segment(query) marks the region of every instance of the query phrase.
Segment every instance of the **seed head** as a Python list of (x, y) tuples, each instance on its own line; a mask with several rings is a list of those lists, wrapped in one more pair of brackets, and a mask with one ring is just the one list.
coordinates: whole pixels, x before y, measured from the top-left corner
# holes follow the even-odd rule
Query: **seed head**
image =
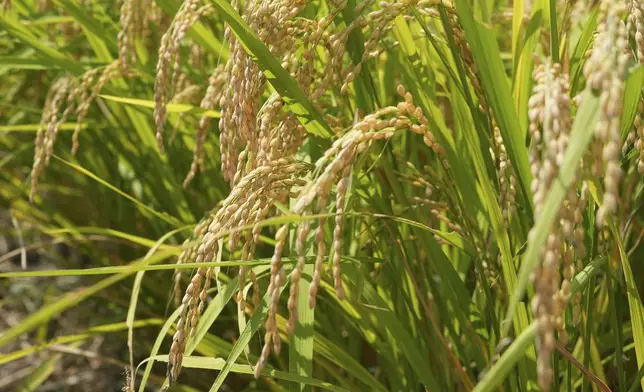
[[(556, 330), (564, 339), (563, 315), (569, 299), (570, 289), (570, 281), (575, 274), (574, 257), (585, 257), (584, 242), (577, 239), (580, 232), (583, 237), (582, 212), (585, 206), (585, 199), (578, 196), (578, 187), (580, 181), (579, 177), (569, 188), (566, 197), (548, 236), (545, 248), (541, 254), (540, 264), (533, 273), (531, 278), (535, 286), (536, 295), (532, 299), (532, 310), (537, 326), (537, 347), (538, 351), (537, 366), (540, 387), (545, 391), (549, 390), (553, 375), (551, 364), (551, 355), (554, 349), (554, 335)], [(539, 219), (546, 197), (550, 191), (563, 163), (563, 157), (567, 151), (570, 132), (572, 122), (568, 75), (563, 72), (559, 64), (553, 64), (549, 61), (538, 66), (533, 73), (535, 83), (534, 92), (529, 101), (530, 134), (532, 138), (530, 153), (531, 170), (534, 177), (532, 185), (535, 220)]]
[(597, 29), (598, 34), (595, 40), (592, 53), (584, 68), (584, 74), (591, 88), (600, 90), (600, 109), (599, 118), (595, 130), (595, 137), (596, 143), (593, 144), (593, 169), (594, 175), (604, 175), (604, 197), (601, 207), (597, 210), (596, 222), (598, 227), (602, 227), (608, 215), (614, 215), (617, 211), (619, 192), (619, 186), (622, 175), (619, 163), (619, 157), (622, 144), (621, 140), (620, 117), (623, 109), (622, 105), (626, 67), (629, 59), (627, 26), (622, 22), (620, 15), (626, 11), (625, 5), (619, 1), (616, 5), (609, 1), (603, 1), (600, 5), (600, 17)]

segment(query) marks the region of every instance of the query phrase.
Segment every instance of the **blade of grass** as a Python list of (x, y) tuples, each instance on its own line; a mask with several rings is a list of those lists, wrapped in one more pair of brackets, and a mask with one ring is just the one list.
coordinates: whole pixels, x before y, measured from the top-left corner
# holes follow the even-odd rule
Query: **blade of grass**
[(16, 392), (30, 392), (35, 391), (49, 378), (56, 368), (56, 364), (61, 360), (62, 354), (58, 353), (53, 355), (52, 355), (41, 363), (21, 384), (16, 387)]
[(42, 59), (28, 57), (8, 56), (0, 56), (0, 66), (4, 68), (15, 70), (32, 70), (47, 69), (52, 67), (52, 63)]
[(419, 349), (418, 345), (408, 331), (380, 295), (369, 285), (364, 285), (363, 294), (367, 304), (372, 306), (370, 309), (376, 316), (379, 322), (400, 344), (400, 348), (404, 353), (406, 358), (418, 377), (428, 390), (433, 391), (441, 390), (427, 358)]
[(521, 40), (523, 31), (522, 28), (524, 20), (525, 11), (524, 10), (525, 3), (522, 1), (513, 1), (512, 20), (512, 35), (511, 39), (512, 45), (511, 49), (512, 53), (513, 69), (516, 69), (520, 56)]
[(428, 81), (431, 80), (431, 72), (423, 62), (419, 48), (416, 44), (406, 21), (399, 16), (396, 20), (395, 30), (401, 44), (404, 57), (402, 61), (402, 69), (407, 76), (405, 80), (413, 96), (418, 98), (422, 108), (430, 113), (428, 117), (432, 128), (438, 131), (436, 135), (440, 143), (445, 149), (448, 161), (453, 172), (452, 178), (458, 185), (464, 208), (471, 215), (476, 215), (476, 208), (480, 206), (480, 202), (471, 191), (475, 186), (469, 165), (462, 160), (457, 152), (455, 142), (450, 129), (446, 125), (444, 117), (441, 111), (434, 102), (435, 98), (434, 86), (427, 88)]
[[(45, 343), (30, 346), (26, 348), (5, 354), (0, 354), (0, 365), (5, 364), (36, 353), (46, 349), (51, 346), (56, 345), (60, 345), (88, 339), (93, 336), (108, 334), (114, 332), (119, 332), (127, 329), (128, 325), (124, 322), (115, 323), (95, 326), (89, 328), (84, 332), (72, 335), (66, 335), (57, 337), (50, 340)], [(133, 328), (141, 328), (163, 324), (163, 320), (159, 319), (147, 319), (137, 321), (133, 324)]]
[[(434, 229), (426, 225), (410, 219), (383, 214), (372, 213), (348, 212), (342, 214), (347, 217), (370, 217), (380, 219), (384, 219), (406, 224), (438, 236), (453, 246), (473, 257), (477, 255), (476, 250), (471, 244), (456, 232), (446, 232)], [(332, 218), (337, 215), (329, 212), (325, 214), (319, 214), (303, 216), (290, 215), (288, 216), (280, 216), (263, 220), (257, 224), (260, 227), (275, 226), (282, 225), (286, 223), (298, 223), (307, 220), (317, 220), (321, 218)], [(109, 229), (87, 228), (78, 228), (79, 232), (103, 234), (111, 235), (126, 239), (147, 246), (152, 246), (155, 241), (134, 236)], [(249, 224), (219, 233), (222, 237), (227, 236), (237, 231), (252, 229), (254, 225)], [(65, 232), (73, 232), (73, 230), (67, 229), (56, 229), (47, 232), (48, 234), (53, 235)]]
[[(505, 226), (501, 209), (496, 197), (493, 180), (489, 177), (478, 135), (466, 113), (463, 113), (465, 104), (458, 104), (459, 97), (454, 97), (454, 105), (456, 113), (456, 123), (462, 131), (467, 149), (472, 160), (481, 190), (483, 203), (488, 220), (491, 224), (495, 238), (501, 252), (501, 265), (505, 285), (510, 293), (516, 290), (517, 280), (517, 274), (507, 230)], [(522, 305), (517, 316), (513, 321), (515, 332), (518, 334), (528, 326), (527, 308)], [(498, 335), (499, 340), (503, 337)]]
[[(370, 63), (368, 61), (363, 63), (362, 70), (358, 75), (354, 83), (358, 85), (358, 90), (365, 92), (356, 95), (356, 100), (359, 108), (367, 112), (371, 112), (375, 110), (376, 106), (380, 107), (378, 100), (378, 95), (375, 87), (376, 85), (372, 77)], [(350, 32), (347, 44), (347, 49), (351, 58), (353, 65), (357, 65), (361, 60), (364, 54), (364, 49), (365, 41), (361, 29), (354, 29)], [(349, 0), (341, 13), (347, 26), (354, 22), (356, 18), (355, 12), (356, 0)]]
[(383, 385), (350, 354), (348, 353), (332, 341), (318, 333), (315, 333), (315, 354), (327, 357), (331, 361), (337, 365), (340, 369), (345, 369), (347, 373), (358, 379), (373, 391), (386, 392), (387, 390)]
[[(198, 323), (196, 332), (194, 336), (190, 338), (187, 346), (186, 355), (190, 355), (198, 346), (212, 325), (217, 319), (234, 294), (238, 285), (238, 277), (235, 278), (223, 285), (221, 290), (210, 303), (200, 318)], [(142, 364), (147, 363), (143, 375), (141, 383), (139, 388), (139, 392), (144, 392), (153, 365), (164, 338), (180, 314), (180, 308), (178, 308), (166, 322), (160, 331), (156, 339), (148, 358), (137, 365), (137, 371)], [(257, 272), (262, 271), (267, 269), (267, 267), (261, 266), (256, 269)]]
[(644, 377), (644, 366), (640, 366), (638, 372), (634, 378), (630, 388), (629, 388), (628, 392), (635, 392), (637, 391), (639, 386), (640, 386), (640, 382)]
[(149, 357), (137, 365), (136, 372), (132, 374), (138, 374), (139, 367), (144, 363), (146, 363), (146, 367), (144, 370), (139, 388), (139, 392), (144, 392), (154, 364), (154, 358), (157, 354), (165, 337), (176, 320), (179, 316), (182, 308), (177, 308), (167, 319), (160, 330), (152, 347)]
[(580, 89), (579, 77), (582, 71), (582, 61), (585, 57), (587, 51), (590, 47), (597, 25), (598, 7), (596, 7), (587, 20), (582, 33), (575, 47), (575, 49), (570, 60), (570, 64), (571, 96), (575, 96)]
[(610, 311), (609, 315), (611, 323), (611, 327), (615, 332), (613, 337), (614, 341), (615, 356), (616, 368), (618, 376), (619, 388), (619, 392), (626, 392), (626, 386), (625, 373), (623, 370), (623, 359), (624, 347), (622, 333), (622, 329), (619, 324), (620, 320), (617, 314), (617, 305), (616, 307), (617, 296), (613, 286), (613, 278), (610, 273), (610, 266), (604, 266), (605, 271), (607, 288)]
[(43, 58), (48, 60), (52, 64), (76, 74), (79, 74), (83, 72), (83, 66), (56, 50), (46, 45), (33, 34), (29, 29), (22, 25), (16, 20), (10, 17), (6, 14), (0, 14), (0, 25), (4, 31), (17, 38), (19, 41), (28, 45), (35, 49)]
[(552, 59), (555, 63), (559, 63), (559, 33), (557, 23), (557, 2), (554, 0), (549, 0), (548, 4), (548, 15), (550, 31), (550, 51)]
[[(585, 316), (583, 340), (584, 355), (583, 360), (584, 361), (583, 366), (585, 369), (589, 369), (591, 358), (591, 339), (594, 333), (593, 316), (594, 301), (595, 297), (594, 286), (595, 279), (593, 276), (590, 280), (591, 289), (587, 290), (584, 303), (585, 309)], [(590, 386), (590, 381), (585, 377), (582, 386), (582, 392), (586, 392)]]
[[(76, 236), (83, 234), (95, 234), (120, 238), (139, 245), (147, 247), (151, 247), (155, 245), (156, 241), (116, 230), (98, 227), (76, 227), (72, 228), (48, 229), (43, 230), (45, 234), (55, 237), (65, 234), (72, 234)], [(161, 245), (161, 248), (166, 249), (176, 249), (176, 246), (166, 245)], [(194, 228), (192, 225), (186, 225), (179, 229), (181, 231)]]
[[(135, 381), (134, 356), (133, 339), (136, 309), (139, 302), (139, 294), (145, 271), (138, 271), (135, 277), (130, 298), (130, 302), (127, 314), (126, 323), (128, 327), (128, 336), (127, 343), (129, 351), (131, 382), (130, 387), (132, 391), (135, 389)], [(183, 227), (169, 232), (162, 236), (149, 250), (143, 258), (144, 261), (150, 258), (166, 240), (183, 230)]]
[[(524, 356), (526, 352), (534, 343), (537, 330), (536, 326), (533, 322), (530, 326), (519, 335), (499, 359), (483, 377), (475, 387), (473, 392), (491, 392), (498, 388), (517, 362)], [(603, 257), (592, 261), (579, 273), (575, 277), (571, 282), (571, 295), (578, 292), (589, 283), (590, 279), (602, 271), (603, 265), (607, 263), (607, 258)]]
[[(311, 281), (311, 276), (313, 272), (314, 266), (310, 264), (303, 269), (301, 278), (299, 284), (299, 294), (297, 304), (297, 320), (294, 333), (290, 338), (289, 351), (289, 373), (309, 378), (313, 376), (314, 332), (314, 309), (309, 308), (308, 303), (308, 294)], [(311, 388), (302, 384), (292, 383), (289, 386), (289, 391), (294, 392), (304, 392), (311, 391)]]
[(96, 175), (90, 171), (80, 166), (70, 162), (54, 154), (54, 158), (55, 158), (70, 167), (92, 179), (111, 190), (131, 201), (144, 211), (157, 217), (175, 226), (182, 226), (181, 222), (177, 218), (173, 217), (166, 213), (161, 213), (146, 205), (134, 197), (124, 192)]
[[(218, 111), (202, 109), (202, 108), (186, 104), (169, 103), (166, 110), (170, 113), (185, 113), (197, 115), (204, 115), (211, 118), (220, 118), (220, 114)], [(125, 104), (154, 109), (155, 104), (153, 101), (149, 100), (122, 97), (110, 95), (101, 94), (100, 97), (108, 100)]]
[(532, 178), (528, 158), (528, 153), (514, 106), (512, 102), (510, 88), (508, 84), (495, 35), (491, 30), (474, 20), (470, 8), (466, 0), (456, 0), (455, 3), (457, 12), (464, 30), (476, 64), (477, 64), (487, 98), (492, 108), (502, 135), (503, 141), (516, 173), (519, 187), (527, 202), (526, 207), (530, 213), (531, 194), (530, 187)]
[[(609, 225), (613, 238), (618, 246), (621, 264), (627, 289), (627, 294), (631, 319), (633, 340), (634, 339), (637, 364), (638, 368), (644, 366), (644, 306), (639, 295), (636, 283), (631, 267), (629, 258), (622, 243), (619, 231), (615, 226), (614, 222), (611, 221)], [(641, 379), (641, 385), (644, 391), (644, 379)]]
[(620, 124), (621, 122), (621, 133), (623, 140), (630, 130), (637, 111), (640, 100), (642, 87), (644, 84), (644, 66), (639, 65), (630, 70), (630, 73), (625, 83), (623, 109)]
[(22, 20), (21, 23), (26, 26), (35, 26), (44, 25), (59, 24), (70, 23), (74, 21), (74, 18), (70, 16), (44, 16), (39, 18), (31, 20)]
[[(204, 263), (192, 263), (170, 264), (147, 266), (120, 266), (102, 267), (87, 269), (78, 269), (56, 270), (40, 271), (10, 272), (0, 274), (0, 278), (15, 278), (38, 277), (71, 276), (85, 276), (94, 275), (117, 274), (125, 272), (154, 271), (161, 271), (179, 269), (193, 269), (202, 266), (206, 267), (213, 266), (227, 267), (244, 266), (264, 266), (270, 264), (270, 259), (262, 259), (262, 261), (228, 261)], [(170, 249), (169, 253), (175, 256), (179, 254), (181, 250), (175, 249)], [(289, 263), (285, 260), (285, 264)]]
[[(244, 330), (233, 347), (230, 353), (220, 369), (221, 370), (210, 389), (209, 392), (215, 392), (220, 389), (228, 375), (236, 366), (235, 362), (249, 343), (251, 338), (259, 329), (264, 319), (268, 313), (268, 309), (267, 305), (268, 301), (268, 292), (267, 292), (258, 306), (254, 311), (253, 315), (249, 320)], [(280, 288), (281, 293), (288, 283)]]
[(521, 50), (513, 80), (513, 91), (515, 107), (519, 124), (519, 128), (522, 140), (525, 140), (528, 127), (528, 100), (532, 92), (532, 75), (534, 63), (533, 58), (539, 39), (542, 24), (545, 17), (544, 0), (539, 0), (534, 3), (532, 12), (525, 33), (524, 43)]
[[(434, 34), (432, 32), (429, 27), (425, 21), (419, 13), (416, 8), (412, 7), (411, 8), (412, 13), (424, 32), (427, 38), (436, 52), (443, 65), (445, 69), (448, 73), (453, 81), (457, 86), (459, 92), (464, 95), (465, 93), (463, 87), (460, 83), (461, 81), (456, 74), (445, 53)], [(441, 19), (442, 17), (442, 11), (441, 13)]]
[[(12, 342), (21, 335), (30, 331), (36, 328), (62, 312), (80, 303), (89, 297), (132, 275), (134, 271), (130, 272), (128, 271), (104, 279), (88, 287), (84, 287), (66, 294), (59, 299), (52, 303), (42, 307), (27, 317), (18, 324), (3, 333), (0, 337), (0, 347)], [(158, 263), (174, 255), (173, 251), (162, 251), (146, 260), (138, 259), (131, 263), (134, 267), (149, 265)]]
[[(239, 285), (239, 278), (236, 277), (225, 284), (222, 284), (220, 290), (210, 303), (200, 318), (195, 335), (189, 341), (187, 345), (186, 355), (190, 355), (197, 347), (226, 306), (230, 301), (232, 297)], [(256, 266), (254, 269), (257, 274), (263, 271), (267, 270), (268, 266)]]
[[(97, 54), (103, 53), (103, 56), (98, 56), (105, 58), (105, 53), (116, 52), (118, 49), (118, 45), (116, 37), (117, 31), (107, 31), (92, 15), (88, 14), (83, 7), (72, 0), (56, 0), (55, 2), (59, 7), (63, 9), (73, 17), (75, 22), (80, 24), (83, 28), (89, 40), (92, 39), (96, 42), (93, 46)], [(103, 48), (97, 50), (97, 46), (98, 45)]]
[[(249, 365), (233, 364), (229, 367), (227, 361), (221, 358), (215, 358), (192, 356), (185, 356), (183, 360), (183, 366), (189, 368), (222, 370), (227, 367), (231, 371), (235, 373), (246, 374), (253, 374), (255, 370)], [(348, 390), (323, 381), (317, 380), (309, 377), (305, 377), (287, 372), (270, 369), (264, 369), (261, 374), (266, 377), (270, 377), (317, 387), (326, 390), (336, 392), (348, 392)], [(168, 362), (168, 355), (160, 355), (153, 358), (157, 361)]]
[[(18, 125), (8, 125), (0, 126), (0, 132), (36, 132), (40, 128), (40, 124), (20, 124)], [(76, 127), (76, 123), (62, 123), (59, 129), (61, 131), (73, 131)], [(89, 125), (86, 123), (81, 124), (81, 129), (86, 129)]]

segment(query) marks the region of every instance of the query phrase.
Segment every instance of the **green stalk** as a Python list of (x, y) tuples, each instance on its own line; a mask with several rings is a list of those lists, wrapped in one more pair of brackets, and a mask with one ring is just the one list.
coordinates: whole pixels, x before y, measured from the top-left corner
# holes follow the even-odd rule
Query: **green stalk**
[[(536, 326), (533, 322), (528, 328), (522, 331), (507, 350), (495, 364), (491, 368), (474, 388), (473, 392), (490, 392), (495, 390), (505, 379), (507, 375), (533, 344), (536, 337)], [(584, 269), (575, 276), (571, 283), (571, 296), (584, 288), (594, 276), (598, 274), (607, 262), (607, 258), (602, 257), (594, 260), (587, 265)]]

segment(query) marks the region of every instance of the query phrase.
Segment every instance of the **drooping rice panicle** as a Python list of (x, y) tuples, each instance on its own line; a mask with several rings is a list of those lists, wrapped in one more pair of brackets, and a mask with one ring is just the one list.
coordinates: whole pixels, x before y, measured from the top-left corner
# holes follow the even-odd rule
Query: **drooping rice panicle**
[(622, 144), (621, 140), (620, 117), (623, 109), (622, 105), (626, 67), (629, 59), (627, 27), (620, 18), (628, 9), (623, 2), (601, 1), (600, 6), (600, 14), (597, 28), (598, 32), (591, 55), (584, 68), (584, 73), (590, 87), (601, 91), (600, 100), (600, 117), (595, 130), (595, 138), (597, 142), (593, 144), (593, 175), (604, 177), (604, 194), (601, 207), (597, 211), (596, 222), (599, 228), (604, 224), (607, 215), (615, 215), (618, 209), (619, 187), (622, 174), (619, 161)]
[[(267, 210), (271, 206), (293, 187), (303, 185), (299, 179), (307, 167), (290, 159), (281, 159), (267, 165), (258, 167), (240, 180), (214, 215), (203, 222), (209, 222), (208, 226), (200, 225), (194, 235), (199, 241), (196, 251), (194, 245), (185, 248), (180, 260), (194, 257), (193, 263), (211, 263), (217, 260), (217, 253), (223, 251), (219, 244), (225, 236), (229, 236), (231, 245), (235, 246), (235, 238), (245, 226), (255, 226), (265, 218)], [(200, 267), (192, 279), (181, 302), (181, 313), (179, 321), (181, 326), (174, 335), (168, 366), (168, 373), (175, 381), (181, 370), (183, 356), (187, 337), (193, 334), (207, 298), (207, 293), (211, 280), (216, 277), (217, 267)], [(253, 236), (247, 237), (249, 241), (256, 242), (260, 233), (253, 228)]]
[[(582, 215), (585, 205), (584, 187), (580, 198), (578, 193), (581, 180), (578, 171), (576, 180), (567, 191), (566, 199), (558, 213), (558, 219), (549, 232), (545, 248), (541, 253), (541, 260), (532, 277), (536, 292), (532, 302), (532, 311), (536, 321), (538, 330), (537, 351), (537, 370), (541, 389), (545, 391), (550, 389), (554, 373), (551, 364), (551, 356), (554, 350), (556, 331), (561, 341), (566, 341), (566, 333), (564, 329), (564, 313), (570, 297), (570, 283), (576, 272), (576, 259), (585, 257)], [(538, 66), (534, 71), (535, 89), (529, 101), (530, 132), (532, 140), (530, 155), (531, 170), (534, 177), (532, 185), (535, 220), (540, 218), (546, 198), (558, 176), (567, 150), (572, 123), (569, 76), (562, 71), (560, 64), (547, 62)], [(578, 296), (574, 300), (577, 306)]]

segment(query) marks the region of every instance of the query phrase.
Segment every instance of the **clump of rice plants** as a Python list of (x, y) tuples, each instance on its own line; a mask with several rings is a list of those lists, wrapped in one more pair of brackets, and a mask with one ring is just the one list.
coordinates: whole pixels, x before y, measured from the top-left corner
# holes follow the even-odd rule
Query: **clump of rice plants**
[[(401, 1), (201, 0), (43, 1), (3, 2), (0, 41), (0, 118), (2, 205), (11, 223), (6, 238), (19, 238), (17, 248), (0, 257), (1, 292), (9, 299), (1, 305), (21, 318), (0, 327), (1, 364), (30, 359), (34, 368), (6, 384), (16, 388), (74, 388), (50, 362), (63, 356), (90, 356), (116, 372), (114, 389), (224, 390), (441, 391), (631, 391), (644, 386), (644, 306), (640, 295), (644, 140), (643, 107), (644, 7), (636, 0), (562, 1), (405, 0)], [(56, 257), (53, 269), (39, 269), (24, 258), (28, 251), (49, 255), (53, 245), (63, 243), (80, 257)], [(11, 297), (18, 285), (34, 277), (51, 284), (30, 307)], [(97, 316), (71, 327), (64, 319), (72, 311), (96, 312)], [(75, 276), (74, 286), (62, 288), (53, 283), (56, 276)], [(90, 336), (106, 337), (106, 349), (89, 343)]]

